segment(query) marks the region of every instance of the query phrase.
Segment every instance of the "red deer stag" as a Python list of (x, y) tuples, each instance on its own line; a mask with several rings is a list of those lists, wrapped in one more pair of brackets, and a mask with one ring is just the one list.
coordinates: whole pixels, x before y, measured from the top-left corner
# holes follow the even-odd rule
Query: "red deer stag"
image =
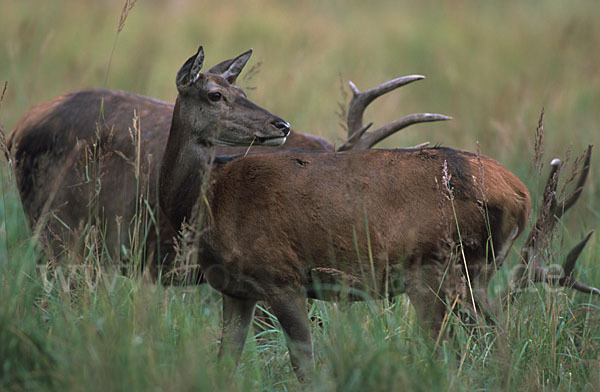
[[(174, 255), (172, 240), (177, 232), (160, 215), (156, 201), (158, 177), (158, 165), (162, 160), (172, 118), (173, 105), (151, 98), (116, 90), (88, 89), (60, 96), (31, 108), (21, 119), (10, 134), (8, 143), (13, 159), (20, 196), (32, 231), (39, 230), (48, 254), (54, 259), (83, 246), (81, 233), (93, 226), (103, 228), (105, 247), (113, 261), (127, 259), (122, 250), (131, 251), (132, 233), (136, 232), (135, 218), (149, 212), (159, 220), (160, 230), (150, 229), (148, 239), (137, 240), (139, 244), (147, 244), (145, 258), (150, 263), (156, 259), (169, 266)], [(390, 81), (363, 93), (354, 88), (355, 97), (348, 113), (349, 139), (340, 149), (365, 149), (404, 127), (421, 122), (448, 120), (447, 116), (426, 113), (412, 114), (371, 133), (353, 127), (368, 103), (391, 90), (423, 78), (417, 74)], [(266, 151), (272, 148), (306, 150), (334, 150), (333, 145), (324, 139), (292, 131), (282, 147), (260, 146), (260, 139), (253, 143), (252, 151)], [(233, 64), (243, 67), (251, 55), (250, 50), (234, 58), (222, 62), (207, 71), (233, 81), (229, 68)], [(238, 155), (247, 152), (248, 146), (216, 146), (217, 155)], [(137, 114), (137, 128), (141, 128), (139, 134), (129, 132), (134, 128), (133, 112)], [(140, 200), (141, 195), (147, 200), (149, 209)], [(172, 277), (167, 273), (163, 280), (171, 282)]]
[[(209, 283), (223, 294), (223, 336), (219, 356), (230, 355), (237, 362), (242, 352), (248, 327), (257, 301), (266, 301), (284, 330), (293, 366), (300, 381), (310, 375), (314, 363), (306, 301), (307, 297), (328, 300), (343, 297), (356, 300), (408, 294), (422, 325), (437, 335), (447, 310), (444, 299), (461, 297), (467, 306), (478, 307), (487, 301), (487, 292), (469, 289), (477, 286), (482, 272), (492, 261), (486, 251), (493, 249), (497, 261), (501, 261), (526, 224), (530, 208), (529, 192), (517, 177), (490, 158), (448, 148), (429, 148), (336, 152), (312, 152), (290, 151), (252, 154), (236, 159), (217, 156), (213, 146), (221, 143), (251, 145), (267, 120), (249, 123), (250, 115), (237, 119), (241, 124), (233, 125), (238, 106), (247, 104), (246, 96), (218, 74), (200, 72), (205, 55), (201, 49), (179, 69), (176, 80), (178, 95), (173, 113), (173, 119), (159, 177), (159, 203), (173, 227), (179, 227), (183, 220), (195, 221), (199, 229), (198, 259)], [(358, 119), (356, 127), (363, 130), (362, 119)]]

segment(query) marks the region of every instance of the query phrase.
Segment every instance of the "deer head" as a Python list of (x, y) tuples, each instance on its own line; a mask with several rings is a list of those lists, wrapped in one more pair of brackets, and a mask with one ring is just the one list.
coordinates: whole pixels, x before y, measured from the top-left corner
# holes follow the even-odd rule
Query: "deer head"
[(204, 52), (201, 45), (197, 53), (189, 58), (177, 73), (176, 83), (179, 94), (174, 115), (178, 128), (194, 141), (206, 145), (235, 146), (245, 146), (253, 144), (271, 146), (278, 146), (284, 143), (290, 131), (290, 124), (248, 100), (244, 91), (233, 84), (252, 54), (252, 50), (248, 50), (235, 58), (219, 64), (206, 73), (201, 72), (204, 60)]
[(204, 60), (204, 52), (201, 45), (196, 54), (190, 57), (177, 73), (176, 80), (178, 96), (175, 104), (170, 132), (161, 166), (159, 185), (160, 204), (165, 206), (165, 212), (173, 226), (178, 228), (185, 217), (189, 219), (206, 175), (210, 174), (210, 164), (215, 152), (214, 146), (248, 146), (252, 145), (277, 146), (283, 144), (290, 131), (290, 124), (250, 101), (242, 89), (232, 85), (235, 81), (252, 53), (250, 49), (235, 58), (222, 62), (205, 73), (201, 72)]

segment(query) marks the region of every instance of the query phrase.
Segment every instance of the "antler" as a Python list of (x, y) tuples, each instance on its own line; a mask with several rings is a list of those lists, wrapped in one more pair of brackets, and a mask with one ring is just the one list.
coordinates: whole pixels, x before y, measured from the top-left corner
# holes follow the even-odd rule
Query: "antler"
[(439, 114), (425, 113), (411, 114), (383, 126), (373, 131), (367, 132), (373, 123), (363, 125), (363, 115), (366, 108), (373, 100), (397, 88), (425, 78), (424, 76), (418, 75), (411, 75), (391, 80), (369, 90), (362, 92), (350, 81), (349, 85), (353, 93), (353, 97), (349, 105), (347, 118), (348, 138), (346, 142), (338, 148), (338, 151), (355, 150), (365, 150), (370, 148), (382, 140), (402, 129), (417, 123), (450, 120), (451, 117)]
[(523, 263), (522, 268), (518, 269), (513, 277), (510, 285), (501, 296), (502, 301), (506, 300), (511, 292), (514, 294), (510, 299), (515, 299), (530, 282), (544, 282), (554, 286), (560, 286), (577, 290), (586, 293), (600, 295), (600, 290), (578, 281), (574, 276), (574, 269), (577, 260), (593, 232), (588, 233), (568, 254), (562, 266), (562, 271), (551, 271), (543, 266), (543, 257), (542, 250), (548, 245), (549, 239), (558, 221), (566, 211), (576, 203), (581, 194), (589, 173), (592, 148), (590, 144), (584, 155), (583, 166), (575, 188), (570, 195), (558, 202), (556, 192), (561, 166), (560, 159), (553, 159), (551, 163), (552, 168), (544, 192), (543, 200), (538, 218), (534, 227), (531, 231), (521, 253)]

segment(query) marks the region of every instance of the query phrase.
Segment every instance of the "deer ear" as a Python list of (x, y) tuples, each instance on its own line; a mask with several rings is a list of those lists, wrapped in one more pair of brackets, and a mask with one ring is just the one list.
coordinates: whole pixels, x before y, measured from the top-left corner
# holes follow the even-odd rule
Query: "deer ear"
[(204, 53), (203, 48), (204, 47), (200, 46), (196, 54), (190, 57), (179, 70), (176, 77), (176, 84), (178, 88), (186, 87), (196, 82), (200, 76), (200, 72), (203, 65), (204, 59)]
[(252, 54), (252, 49), (249, 50), (236, 57), (232, 59), (226, 60), (212, 67), (208, 72), (219, 75), (226, 79), (230, 84), (234, 84), (237, 78), (248, 61)]

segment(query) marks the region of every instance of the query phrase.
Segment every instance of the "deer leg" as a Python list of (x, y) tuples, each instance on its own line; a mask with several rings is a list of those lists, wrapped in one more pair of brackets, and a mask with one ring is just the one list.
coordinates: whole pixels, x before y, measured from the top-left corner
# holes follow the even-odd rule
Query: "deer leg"
[(285, 335), (292, 365), (297, 377), (300, 382), (304, 382), (310, 380), (314, 369), (314, 364), (310, 324), (306, 304), (306, 297), (304, 292), (294, 292), (286, 295), (279, 293), (270, 297), (269, 304), (282, 327)]
[(446, 304), (443, 302), (444, 294), (441, 287), (442, 281), (438, 276), (433, 265), (431, 266), (423, 265), (419, 264), (407, 269), (406, 274), (406, 292), (415, 310), (421, 326), (426, 330), (435, 341), (439, 337), (446, 313)]
[(221, 361), (225, 357), (229, 357), (233, 359), (236, 366), (239, 362), (245, 343), (249, 326), (252, 320), (256, 302), (255, 300), (242, 299), (236, 298), (223, 294), (223, 317), (222, 338), (221, 345), (218, 357)]
[(477, 309), (485, 319), (488, 324), (497, 325), (496, 321), (499, 314), (499, 310), (489, 302), (488, 295), (488, 291), (489, 283), (493, 277), (495, 272), (494, 265), (487, 264), (473, 280), (473, 295)]

